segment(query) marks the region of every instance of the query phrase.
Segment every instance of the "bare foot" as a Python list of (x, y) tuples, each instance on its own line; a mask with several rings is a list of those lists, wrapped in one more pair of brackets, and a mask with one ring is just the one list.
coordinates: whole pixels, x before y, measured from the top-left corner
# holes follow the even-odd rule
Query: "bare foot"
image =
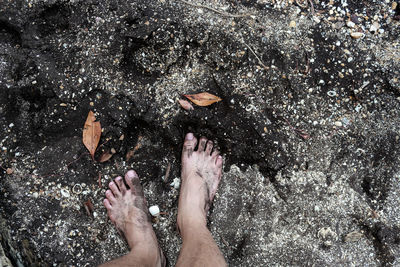
[(106, 191), (106, 198), (103, 202), (107, 210), (110, 219), (127, 241), (132, 252), (134, 249), (136, 253), (142, 253), (144, 258), (157, 259), (158, 266), (162, 266), (165, 262), (165, 259), (158, 245), (157, 239), (150, 221), (150, 216), (147, 210), (147, 205), (139, 179), (135, 171), (131, 170), (126, 173), (125, 178), (126, 186), (122, 177), (116, 177), (114, 181), (110, 182), (109, 187), (110, 189)]
[(181, 177), (182, 181), (179, 199), (178, 216), (178, 225), (181, 231), (188, 225), (193, 225), (197, 224), (206, 225), (206, 214), (216, 193), (221, 178), (222, 170), (222, 158), (219, 154), (218, 150), (213, 149), (213, 142), (203, 137), (200, 140), (197, 151), (196, 148), (197, 140), (192, 133), (188, 133), (185, 138), (182, 154), (182, 164)]

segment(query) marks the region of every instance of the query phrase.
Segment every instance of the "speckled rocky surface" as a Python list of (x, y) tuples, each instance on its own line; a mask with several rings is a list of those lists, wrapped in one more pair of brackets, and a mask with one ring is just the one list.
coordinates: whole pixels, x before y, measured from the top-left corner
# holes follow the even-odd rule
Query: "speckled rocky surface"
[[(0, 140), (1, 243), (6, 255), (15, 266), (44, 266), (48, 265), (91, 266), (127, 253), (127, 246), (108, 221), (102, 201), (107, 184), (114, 177), (133, 167), (139, 173), (150, 205), (158, 205), (163, 213), (153, 223), (170, 266), (176, 262), (181, 242), (175, 226), (178, 190), (173, 182), (179, 180), (180, 150), (185, 132), (190, 131), (216, 140), (224, 156), (224, 178), (210, 214), (210, 227), (230, 266), (306, 265), (331, 266), (400, 266), (400, 147), (399, 4), (394, 1), (288, 1), (139, 1), (4, 1), (0, 5)], [(83, 125), (89, 110), (93, 110), (102, 124), (103, 132), (96, 158), (113, 147), (117, 153), (105, 164), (92, 161), (81, 141)], [(217, 95), (224, 100), (209, 107), (197, 107), (192, 111), (185, 111), (176, 102), (183, 94), (204, 91)], [(93, 213), (89, 217), (84, 206), (89, 199), (93, 205)], [(128, 160), (125, 154), (133, 149), (136, 153)], [(171, 170), (167, 181), (164, 176), (169, 165)]]

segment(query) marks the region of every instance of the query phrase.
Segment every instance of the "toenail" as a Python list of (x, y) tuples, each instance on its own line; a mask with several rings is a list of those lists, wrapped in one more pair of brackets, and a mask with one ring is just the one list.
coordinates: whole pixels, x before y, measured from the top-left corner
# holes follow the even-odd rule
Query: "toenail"
[(129, 170), (127, 173), (127, 175), (129, 178), (133, 178), (137, 175), (136, 174), (133, 170)]
[(194, 136), (193, 137), (193, 133), (189, 133), (186, 135), (186, 139), (189, 140), (193, 140)]
[(114, 180), (119, 181), (123, 178), (119, 177), (118, 177)]
[(115, 182), (110, 182), (109, 184), (111, 187), (114, 183)]
[(222, 156), (220, 155), (217, 157), (220, 159), (222, 159)]

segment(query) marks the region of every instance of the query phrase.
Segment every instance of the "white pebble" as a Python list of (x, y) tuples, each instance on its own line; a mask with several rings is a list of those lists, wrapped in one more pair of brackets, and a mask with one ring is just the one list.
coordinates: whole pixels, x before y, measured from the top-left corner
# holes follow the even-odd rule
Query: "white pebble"
[(329, 91), (327, 92), (328, 96), (333, 97), (337, 95), (337, 93), (336, 92), (332, 90), (333, 91)]
[(360, 32), (351, 32), (351, 34), (350, 34), (352, 38), (357, 39), (358, 39), (364, 36), (364, 34)]
[(335, 126), (340, 127), (342, 126), (342, 122), (338, 121), (336, 121), (335, 124)]
[(70, 194), (69, 190), (63, 188), (62, 190), (61, 188), (61, 195), (64, 197), (69, 198), (70, 196)]
[(175, 178), (174, 181), (174, 187), (175, 189), (179, 189), (180, 186), (180, 182), (179, 178)]
[(149, 211), (152, 216), (158, 216), (160, 212), (160, 210), (158, 206), (156, 205), (149, 207)]
[(79, 83), (82, 83), (83, 81), (80, 77), (78, 80)]
[(37, 198), (38, 198), (39, 194), (36, 192), (35, 191), (32, 195), (32, 197)]
[(378, 30), (376, 26), (373, 24), (372, 26), (371, 24), (370, 31), (371, 32), (376, 32)]

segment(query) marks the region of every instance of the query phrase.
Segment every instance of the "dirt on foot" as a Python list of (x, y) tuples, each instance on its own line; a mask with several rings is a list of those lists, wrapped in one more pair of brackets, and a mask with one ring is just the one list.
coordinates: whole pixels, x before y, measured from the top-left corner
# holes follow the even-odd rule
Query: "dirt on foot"
[(188, 218), (206, 223), (206, 216), (214, 197), (221, 179), (223, 161), (217, 149), (213, 149), (213, 142), (201, 136), (199, 143), (192, 133), (188, 133), (185, 137), (185, 141), (183, 145), (181, 160), (182, 164), (181, 177), (182, 182), (180, 191), (177, 224), (181, 227), (186, 224), (191, 223), (186, 221)]
[[(223, 177), (209, 212), (208, 225), (230, 266), (304, 265), (333, 266), (395, 266), (400, 264), (400, 52), (400, 1), (268, 1), (264, 0), (206, 1), (163, 0), (157, 1), (83, 1), (39, 0), (35, 1), (2, 1), (0, 8), (0, 224), (1, 261), (6, 258), (15, 266), (92, 266), (124, 254), (130, 249), (109, 220), (103, 201), (109, 182), (133, 168), (139, 175), (149, 206), (157, 205), (162, 213), (150, 220), (171, 267), (176, 262), (181, 242), (176, 227), (182, 161), (181, 154), (185, 134), (189, 132), (212, 139), (224, 159)], [(82, 131), (89, 109), (94, 112), (102, 127), (100, 143), (93, 160), (82, 143)], [(194, 105), (194, 110), (184, 110), (178, 103), (184, 94), (208, 92), (221, 98), (220, 102), (204, 107)], [(115, 151), (107, 162), (98, 162), (102, 155)]]

